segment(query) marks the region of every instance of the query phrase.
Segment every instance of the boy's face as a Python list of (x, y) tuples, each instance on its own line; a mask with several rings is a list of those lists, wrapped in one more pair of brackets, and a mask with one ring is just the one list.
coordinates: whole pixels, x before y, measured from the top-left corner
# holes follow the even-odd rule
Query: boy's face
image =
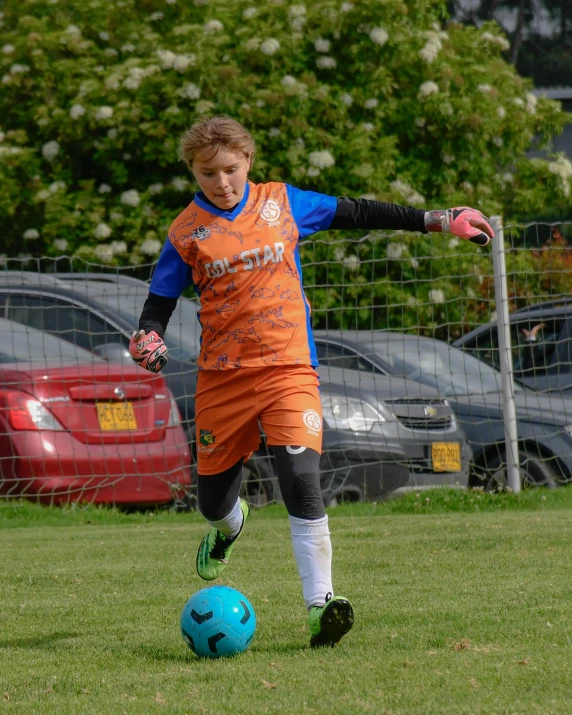
[(240, 151), (234, 152), (221, 146), (213, 157), (210, 152), (204, 152), (196, 157), (192, 167), (192, 171), (201, 189), (206, 197), (219, 208), (225, 210), (231, 209), (240, 202), (244, 194), (247, 177), (251, 162), (249, 157)]

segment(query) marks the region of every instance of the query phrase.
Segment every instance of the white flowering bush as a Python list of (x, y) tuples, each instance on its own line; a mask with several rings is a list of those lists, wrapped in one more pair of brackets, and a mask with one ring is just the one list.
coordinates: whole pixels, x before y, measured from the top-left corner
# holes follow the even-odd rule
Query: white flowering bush
[[(364, 196), (429, 208), (471, 204), (488, 213), (519, 219), (570, 216), (571, 167), (560, 157), (530, 160), (524, 156), (535, 136), (542, 141), (561, 129), (564, 119), (555, 102), (532, 95), (530, 85), (501, 57), (508, 43), (495, 23), (486, 23), (480, 30), (447, 22), (443, 0), (341, 2), (329, 0), (254, 3), (250, 0), (171, 2), (124, 0), (69, 0), (56, 6), (53, 0), (5, 4), (0, 55), (0, 216), (2, 252), (18, 256), (24, 239), (26, 252), (35, 256), (68, 254), (115, 265), (139, 265), (156, 259), (171, 220), (192, 198), (195, 183), (177, 157), (178, 138), (193, 121), (206, 114), (227, 114), (246, 124), (259, 144), (252, 180), (280, 180), (333, 195)], [(352, 265), (352, 282), (359, 288), (361, 272), (369, 272), (368, 263), (346, 256), (340, 267)], [(408, 275), (415, 275), (417, 257), (409, 255)], [(428, 238), (416, 237), (422, 255)], [(325, 305), (330, 298), (316, 296)]]

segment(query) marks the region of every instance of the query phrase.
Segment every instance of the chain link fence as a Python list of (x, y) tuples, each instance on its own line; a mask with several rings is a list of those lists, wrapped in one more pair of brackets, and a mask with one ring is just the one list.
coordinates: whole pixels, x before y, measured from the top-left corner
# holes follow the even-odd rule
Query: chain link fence
[[(436, 486), (507, 488), (507, 461), (492, 253), (448, 236), (371, 232), (368, 236), (307, 240), (300, 245), (305, 290), (313, 312), (313, 326), (319, 360), (324, 432), (321, 479), (325, 503), (379, 499)], [(167, 331), (170, 358), (165, 375), (153, 376), (132, 364), (126, 349), (144, 303), (153, 266), (124, 267), (92, 264), (73, 257), (22, 257), (5, 259), (0, 270), (0, 492), (3, 498), (34, 498), (47, 503), (92, 502), (149, 508), (161, 505), (192, 508), (196, 481), (194, 395), (199, 338), (196, 300), (190, 293), (181, 300)], [(558, 487), (572, 477), (572, 223), (505, 226), (507, 292), (518, 443), (518, 468), (521, 487)], [(281, 499), (272, 453), (262, 436), (259, 450), (244, 463), (243, 494), (258, 507)]]

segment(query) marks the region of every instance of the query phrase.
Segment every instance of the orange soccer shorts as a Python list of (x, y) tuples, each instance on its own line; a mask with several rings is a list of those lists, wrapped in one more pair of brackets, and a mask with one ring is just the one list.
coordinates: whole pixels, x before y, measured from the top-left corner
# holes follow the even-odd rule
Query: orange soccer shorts
[(229, 468), (259, 447), (260, 427), (265, 432), (268, 445), (289, 445), (304, 446), (321, 453), (322, 441), (322, 413), (319, 392), (319, 378), (314, 368), (307, 365), (283, 365), (278, 366), (199, 371), (196, 396), (196, 427), (198, 470), (201, 475), (216, 474)]

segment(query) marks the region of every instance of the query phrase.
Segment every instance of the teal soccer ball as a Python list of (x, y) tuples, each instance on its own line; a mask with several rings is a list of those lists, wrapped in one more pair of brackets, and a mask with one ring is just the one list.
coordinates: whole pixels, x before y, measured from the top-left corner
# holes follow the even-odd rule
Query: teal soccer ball
[(213, 658), (236, 655), (245, 651), (252, 641), (256, 626), (256, 615), (248, 598), (235, 589), (225, 586), (213, 586), (202, 589), (193, 595), (184, 606), (181, 616), (181, 633), (187, 645), (197, 656)]

